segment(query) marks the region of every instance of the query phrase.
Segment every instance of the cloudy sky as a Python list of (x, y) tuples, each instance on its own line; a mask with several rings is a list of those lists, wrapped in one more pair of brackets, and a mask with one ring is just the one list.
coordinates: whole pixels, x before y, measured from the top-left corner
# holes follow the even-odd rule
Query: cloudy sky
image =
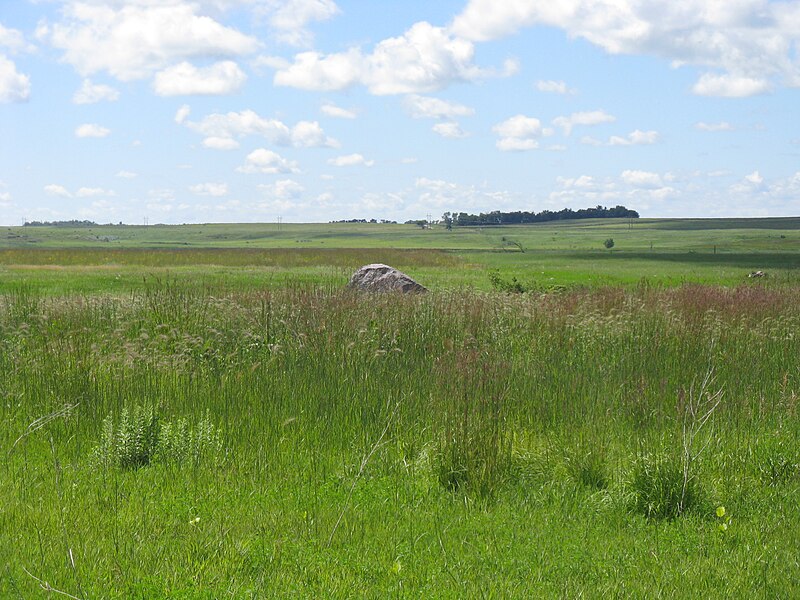
[(26, 220), (84, 219), (132, 223), (323, 221), (350, 218), (405, 219), (440, 215), (445, 211), (536, 210), (623, 204), (649, 217), (800, 215), (800, 0), (104, 0), (0, 0), (0, 224), (16, 225)]

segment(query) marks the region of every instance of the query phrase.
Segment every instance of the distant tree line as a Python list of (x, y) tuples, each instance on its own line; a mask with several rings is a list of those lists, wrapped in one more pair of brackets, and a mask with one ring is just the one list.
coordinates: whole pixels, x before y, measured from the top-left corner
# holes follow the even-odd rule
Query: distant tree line
[(619, 205), (613, 208), (607, 208), (599, 205), (593, 208), (574, 210), (567, 208), (557, 211), (544, 210), (540, 212), (518, 211), (509, 212), (495, 211), (475, 215), (463, 212), (455, 213), (446, 212), (442, 217), (442, 221), (447, 227), (458, 226), (496, 225), (536, 223), (563, 220), (608, 218), (639, 218), (638, 212)]
[(70, 227), (88, 227), (99, 226), (96, 222), (88, 220), (67, 220), (65, 221), (26, 221), (23, 226), (30, 226), (28, 227), (41, 226)]
[(330, 223), (369, 223), (392, 224), (397, 224), (397, 222), (390, 220), (382, 219), (378, 220), (373, 218), (368, 220), (366, 219), (349, 219), (330, 221)]

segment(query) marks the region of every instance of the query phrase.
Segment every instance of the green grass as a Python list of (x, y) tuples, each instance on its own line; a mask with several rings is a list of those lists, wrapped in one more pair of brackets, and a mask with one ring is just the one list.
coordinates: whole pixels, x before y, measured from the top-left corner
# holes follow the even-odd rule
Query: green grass
[[(384, 262), (404, 270), (432, 289), (472, 288), (490, 290), (489, 271), (494, 269), (536, 288), (567, 286), (637, 285), (644, 279), (651, 285), (675, 286), (690, 283), (736, 285), (746, 281), (749, 271), (767, 270), (769, 281), (760, 284), (795, 284), (800, 259), (800, 231), (798, 219), (663, 220), (592, 220), (519, 226), (422, 230), (412, 225), (363, 224), (262, 224), (158, 226), (106, 226), (89, 228), (21, 227), (0, 230), (0, 291), (27, 284), (48, 293), (125, 293), (141, 287), (146, 279), (175, 277), (201, 285), (246, 289), (280, 286), (290, 279), (323, 285), (342, 285), (357, 267), (370, 262)], [(610, 237), (616, 241), (613, 250), (606, 250), (602, 243)]]
[[(800, 593), (798, 494), (800, 490), (799, 349), (798, 220), (584, 222), (448, 231), (389, 225), (232, 225), (95, 228), (91, 231), (17, 227), (0, 234), (0, 498), (0, 598), (48, 596), (47, 585), (78, 598), (464, 597), (797, 597)], [(433, 291), (425, 296), (364, 296), (342, 289), (353, 268), (369, 262), (385, 262), (405, 270)], [(690, 409), (708, 405), (718, 392), (723, 400), (703, 428)], [(523, 294), (493, 292), (491, 279), (517, 283)], [(767, 270), (764, 280), (747, 279), (752, 270)], [(613, 252), (601, 246), (613, 236)]]
[[(148, 286), (124, 296), (44, 296), (27, 290), (4, 295), (0, 312), (0, 446), (4, 451), (0, 485), (0, 597), (29, 597), (41, 589), (29, 573), (79, 598), (189, 598), (303, 596), (515, 597), (589, 596), (793, 597), (800, 593), (797, 555), (800, 430), (797, 418), (800, 299), (796, 288), (699, 287), (579, 290), (544, 296), (443, 292), (421, 297), (359, 297), (334, 288), (296, 284), (269, 290), (214, 290), (170, 281)], [(678, 460), (687, 397), (711, 367), (724, 400), (700, 438), (705, 449), (691, 466), (699, 498), (691, 510), (675, 518), (648, 518), (636, 502), (639, 457), (658, 456)], [(161, 422), (199, 424), (208, 414), (224, 448), (193, 464), (155, 461), (132, 469), (96, 462), (108, 416), (146, 404), (156, 408)], [(732, 519), (721, 532), (715, 510), (722, 504)]]

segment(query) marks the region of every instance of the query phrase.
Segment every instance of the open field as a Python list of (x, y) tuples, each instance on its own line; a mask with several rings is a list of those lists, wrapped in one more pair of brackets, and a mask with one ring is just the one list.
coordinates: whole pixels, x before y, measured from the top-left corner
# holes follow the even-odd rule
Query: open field
[[(423, 231), (407, 226), (281, 226), (306, 240), (333, 227), (336, 249), (288, 246), (261, 231), (261, 249), (234, 240), (219, 247), (202, 229), (242, 236), (234, 226), (186, 226), (199, 231), (188, 248), (174, 246), (183, 229), (129, 228), (138, 241), (69, 243), (74, 232), (13, 229), (38, 240), (7, 239), (0, 267), (0, 598), (46, 597), (41, 581), (77, 598), (223, 598), (320, 597), (494, 598), (611, 597), (794, 598), (800, 596), (799, 515), (800, 476), (798, 222), (776, 221), (677, 222), (565, 224), (472, 231)], [(377, 260), (409, 271), (433, 291), (423, 297), (364, 296), (341, 289), (353, 267)], [(508, 283), (515, 277), (530, 293), (512, 294), (492, 290), (492, 275)], [(758, 282), (745, 277), (756, 268), (769, 273)], [(612, 253), (601, 246), (608, 236), (616, 240)], [(509, 237), (526, 251), (508, 247)]]
[[(768, 270), (771, 284), (796, 283), (800, 265), (800, 219), (781, 219), (673, 220), (594, 220), (519, 226), (445, 229), (439, 226), (426, 231), (411, 225), (369, 224), (274, 224), (155, 226), (108, 226), (87, 228), (21, 227), (0, 229), (0, 290), (29, 282), (46, 292), (122, 292), (141, 287), (143, 279), (175, 276), (205, 284), (258, 288), (283, 283), (288, 277), (323, 284), (343, 284), (352, 270), (367, 262), (384, 262), (405, 270), (432, 289), (463, 287), (490, 290), (489, 270), (498, 269), (502, 275), (542, 288), (565, 285), (637, 285), (644, 277), (650, 284), (672, 286), (686, 283), (741, 284), (751, 270)], [(611, 252), (602, 246), (607, 237), (616, 241)]]

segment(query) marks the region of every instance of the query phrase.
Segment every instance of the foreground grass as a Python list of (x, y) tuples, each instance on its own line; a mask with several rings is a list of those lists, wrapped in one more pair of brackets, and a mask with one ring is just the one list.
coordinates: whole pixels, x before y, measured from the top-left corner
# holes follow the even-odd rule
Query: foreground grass
[[(644, 286), (514, 296), (443, 291), (423, 297), (365, 297), (302, 282), (259, 291), (150, 281), (135, 291), (121, 296), (44, 296), (28, 288), (0, 296), (0, 587), (1, 597), (29, 597), (42, 588), (33, 577), (80, 598), (349, 597), (731, 597), (796, 597), (800, 592), (798, 492), (800, 488), (800, 425), (798, 421), (800, 293), (797, 288), (683, 286), (669, 290)], [(189, 463), (168, 459), (130, 470), (97, 460), (105, 419), (148, 402), (164, 422), (197, 424), (207, 416), (221, 435), (223, 450), (210, 450)], [(719, 393), (723, 399), (691, 449), (690, 481), (697, 499), (676, 518), (661, 519), (642, 507), (642, 466), (650, 460), (680, 461), (687, 409)], [(711, 372), (712, 384), (701, 394), (699, 384)], [(668, 485), (668, 476), (657, 475), (653, 483)]]

